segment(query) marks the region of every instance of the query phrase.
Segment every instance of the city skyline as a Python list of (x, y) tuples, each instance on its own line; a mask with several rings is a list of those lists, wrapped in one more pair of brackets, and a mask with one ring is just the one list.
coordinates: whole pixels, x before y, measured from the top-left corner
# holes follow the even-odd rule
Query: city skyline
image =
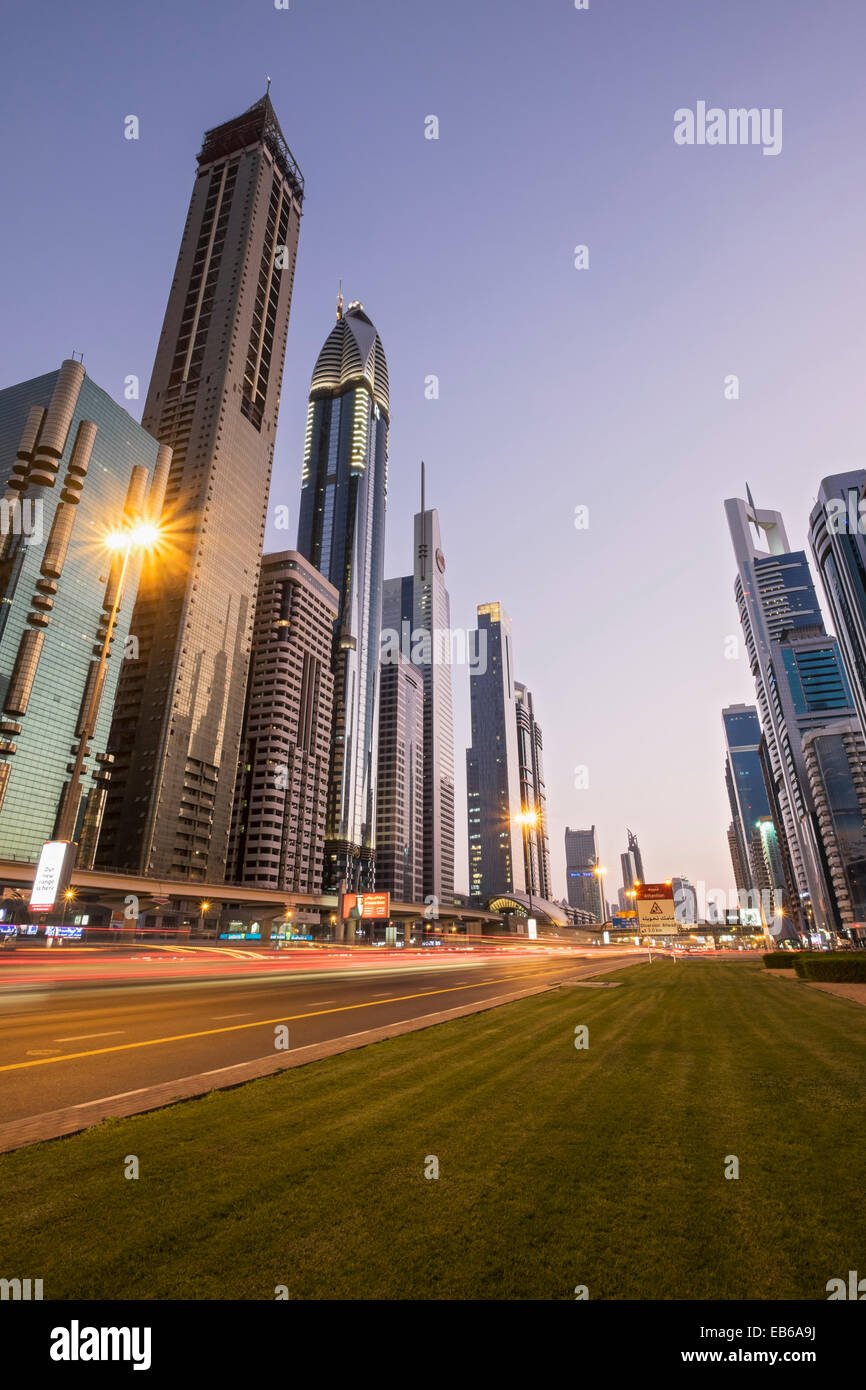
[[(310, 181), (265, 548), (275, 552), (293, 543), (310, 357), (338, 282), (367, 304), (388, 346), (398, 421), (392, 444), (390, 519), (410, 516), (421, 456), (433, 470), (447, 550), (454, 626), (470, 628), (476, 604), (495, 592), (512, 615), (525, 678), (544, 712), (554, 889), (564, 893), (564, 825), (596, 823), (603, 861), (614, 865), (625, 823), (636, 824), (653, 869), (730, 885), (718, 708), (753, 696), (744, 663), (725, 657), (725, 639), (737, 631), (719, 498), (741, 492), (745, 475), (787, 515), (793, 545), (803, 545), (820, 478), (862, 463), (856, 281), (861, 213), (856, 196), (839, 207), (838, 186), (863, 99), (852, 74), (858, 24), (838, 10), (832, 36), (813, 7), (767, 6), (766, 27), (744, 54), (735, 25), (709, 12), (693, 20), (707, 51), (703, 82), (731, 103), (758, 101), (772, 54), (773, 79), (761, 105), (787, 106), (784, 152), (680, 149), (672, 141), (673, 107), (693, 101), (695, 78), (685, 46), (658, 29), (643, 5), (627, 7), (635, 51), (622, 82), (620, 49), (581, 43), (579, 26), (593, 15), (543, 14), (525, 31), (519, 7), (496, 6), (503, 51), (496, 75), (477, 62), (489, 35), (482, 19), (460, 48), (451, 44), (457, 7), (444, 3), (419, 32), (396, 4), (387, 16), (414, 81), (394, 77), (352, 6), (336, 6), (344, 40), (368, 65), (375, 136), (354, 122), (348, 89), (325, 106), (316, 100), (315, 77), (332, 59), (326, 35), (300, 10), (276, 18), (292, 26), (290, 47), (273, 46), (272, 15), (239, 33), (229, 6), (216, 4), (209, 33), (182, 31), (177, 51), (158, 51), (144, 16), (131, 15), (123, 64), (113, 72), (111, 35), (97, 32), (78, 69), (93, 89), (87, 107), (75, 100), (72, 74), (51, 47), (43, 58), (65, 110), (65, 135), (104, 166), (87, 219), (65, 231), (60, 255), (52, 223), (56, 196), (73, 196), (75, 169), (60, 168), (50, 192), (41, 176), (40, 154), (56, 137), (56, 111), (37, 110), (10, 155), (20, 197), (0, 234), (28, 289), (11, 308), (1, 360), (6, 382), (44, 373), (78, 347), (93, 378), (137, 417), (143, 401), (123, 397), (128, 375), (148, 380), (197, 141), (204, 127), (246, 107), (264, 90), (263, 40), (281, 120)], [(546, 218), (513, 228), (502, 222), (494, 192), (505, 160), (533, 155), (532, 203)], [(467, 886), (461, 750), (468, 744), (468, 682), (455, 673), (456, 887)], [(553, 67), (547, 102), (511, 120), (506, 96), (519, 64), (534, 76)], [(796, 118), (814, 61), (832, 73), (837, 107)], [(636, 730), (632, 671), (658, 690), (675, 670), (689, 674), (689, 697), (651, 695)], [(519, 551), (530, 533), (554, 536), (546, 571), (522, 584)], [(560, 619), (562, 590), (594, 596), (576, 644)], [(614, 122), (593, 124), (587, 103), (601, 80), (612, 82), (622, 107)], [(678, 757), (688, 747), (690, 816), (659, 752)], [(388, 525), (385, 573), (402, 573), (400, 526)], [(532, 258), (534, 304), (510, 272), (528, 250)], [(26, 74), (11, 72), (4, 100), (21, 110)], [(625, 510), (606, 484), (618, 466), (632, 502)], [(64, 48), (73, 41), (73, 17), (59, 14), (53, 34)], [(20, 42), (35, 34), (35, 18), (19, 12), (11, 25)], [(495, 415), (504, 391), (519, 392), (523, 412)], [(561, 425), (544, 424), (552, 393), (565, 405)], [(590, 272), (575, 271), (573, 247), (590, 245)], [(439, 110), (439, 141), (424, 140), (424, 117)], [(526, 487), (528, 468), (546, 468), (548, 488)], [(124, 118), (138, 111), (140, 140), (124, 140)], [(723, 380), (736, 370), (741, 399), (724, 400)], [(829, 138), (842, 146), (833, 166), (816, 154)], [(450, 330), (458, 305), (469, 328), (456, 344)], [(676, 519), (685, 513), (700, 517), (699, 542)], [(310, 55), (307, 72), (290, 65), (295, 42)], [(574, 529), (574, 508), (590, 506), (590, 530)], [(388, 180), (367, 179), (371, 157), (388, 167)], [(630, 212), (640, 200), (645, 235), (634, 236)], [(611, 193), (610, 158), (622, 160), (624, 177)], [(694, 297), (704, 304), (702, 336), (694, 337)], [(347, 195), (360, 210), (348, 223), (337, 212)], [(273, 525), (278, 505), (291, 511), (288, 533)], [(589, 789), (574, 788), (576, 766), (589, 766)], [(184, 56), (194, 42), (203, 59), (192, 72)], [(439, 376), (439, 399), (424, 396), (428, 376)], [(789, 405), (808, 400), (809, 427)], [(821, 244), (820, 275), (804, 274)], [(634, 325), (627, 341), (612, 334), (622, 322)], [(481, 481), (495, 465), (497, 489)]]

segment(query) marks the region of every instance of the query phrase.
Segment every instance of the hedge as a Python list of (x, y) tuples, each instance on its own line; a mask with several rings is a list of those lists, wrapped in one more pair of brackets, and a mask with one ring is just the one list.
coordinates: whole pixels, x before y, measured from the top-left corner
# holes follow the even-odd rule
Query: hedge
[(765, 967), (771, 969), (795, 969), (797, 959), (819, 957), (823, 954), (819, 952), (800, 950), (778, 950), (763, 955)]
[(816, 953), (812, 955), (805, 953), (795, 960), (795, 967), (799, 978), (810, 981), (866, 983), (866, 952), (850, 953)]
[(769, 969), (793, 969), (797, 955), (801, 954), (791, 951), (780, 950), (769, 953), (763, 955), (764, 966)]

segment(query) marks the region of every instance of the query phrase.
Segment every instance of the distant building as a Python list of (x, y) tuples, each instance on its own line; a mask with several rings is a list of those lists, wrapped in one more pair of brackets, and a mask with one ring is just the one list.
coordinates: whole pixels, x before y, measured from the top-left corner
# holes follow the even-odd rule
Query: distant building
[(424, 468), (422, 463), (422, 505), (414, 520), (414, 574), (384, 581), (382, 631), (388, 642), (381, 656), (385, 662), (397, 647), (402, 656), (415, 664), (424, 682), (424, 778), (423, 895), (443, 904), (451, 904), (454, 894), (455, 813), (451, 629), (450, 624), (450, 599), (445, 583), (445, 564), (437, 510), (425, 508)]
[(424, 683), (421, 671), (402, 656), (398, 662), (385, 664), (381, 668), (377, 788), (377, 840), (376, 845), (377, 889), (390, 892), (400, 902), (419, 902), (423, 901), (424, 829)]
[(565, 852), (568, 902), (573, 907), (585, 913), (590, 913), (594, 921), (601, 923), (604, 917), (602, 886), (600, 876), (596, 871), (599, 867), (598, 845), (595, 824), (587, 829), (573, 829), (565, 827)]
[(647, 882), (641, 852), (636, 835), (631, 830), (627, 830), (628, 842), (628, 852), (632, 857), (636, 875), (636, 880), (642, 883)]
[[(54, 837), (63, 810), (79, 845), (78, 866), (91, 867), (100, 832), (113, 760), (107, 744), (121, 666), (135, 664), (137, 646), (129, 641), (130, 624), (142, 555), (132, 548), (124, 570), (124, 551), (107, 549), (108, 537), (159, 515), (171, 454), (87, 377), (80, 362), (65, 360), (60, 369), (0, 392), (0, 484), (4, 489), (0, 543), (0, 858), (37, 859), (43, 842)], [(83, 759), (84, 784), (70, 781), (87, 713), (99, 711)], [(102, 689), (97, 689), (99, 661), (115, 602), (117, 606)]]
[(333, 705), (332, 638), (339, 597), (335, 588), (295, 550), (264, 556), (254, 625), (253, 648), (233, 817), (229, 880), (265, 889), (317, 894), (321, 892)]
[(681, 875), (672, 877), (671, 882), (676, 914), (678, 922), (685, 925), (698, 924), (698, 912), (697, 895), (695, 887), (687, 877)]
[(628, 894), (633, 891), (637, 882), (642, 881), (638, 872), (633, 853), (629, 850), (620, 855), (623, 884), (624, 891)]

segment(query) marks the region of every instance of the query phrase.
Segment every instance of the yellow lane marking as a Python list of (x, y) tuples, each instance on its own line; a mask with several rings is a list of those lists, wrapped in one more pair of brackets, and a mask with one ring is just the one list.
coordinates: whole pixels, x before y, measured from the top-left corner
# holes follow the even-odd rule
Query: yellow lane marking
[(480, 987), (513, 979), (526, 979), (549, 973), (549, 966), (547, 970), (528, 972), (476, 982), (468, 985), (455, 986), (394, 997), (387, 1000), (375, 999), (359, 1003), (290, 1016), (283, 1015), (276, 1018), (183, 1034), (145, 1040), (19, 1063), (0, 1065), (0, 1072), (4, 1072), (110, 1053), (258, 1027), (263, 1027), (330, 1014), (378, 1006), (386, 1002), (403, 1002), (435, 995)]

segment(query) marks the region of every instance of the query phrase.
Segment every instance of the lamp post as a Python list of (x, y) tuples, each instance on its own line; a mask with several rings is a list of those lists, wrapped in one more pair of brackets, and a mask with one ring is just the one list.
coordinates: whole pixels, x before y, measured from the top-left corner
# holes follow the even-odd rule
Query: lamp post
[(82, 723), (77, 752), (63, 799), (55, 839), (71, 841), (75, 831), (80, 799), (80, 779), (83, 772), (88, 743), (94, 732), (100, 708), (103, 682), (116, 620), (122, 600), (124, 584), (131, 554), (134, 549), (144, 550), (152, 547), (160, 535), (157, 527), (142, 522), (134, 527), (108, 535), (105, 542), (107, 549), (122, 553), (122, 563), (103, 639), (95, 677)]
[(599, 924), (603, 926), (606, 916), (606, 908), (604, 900), (604, 896), (603, 875), (607, 873), (607, 868), (599, 866), (599, 856), (596, 855), (592, 871), (596, 878), (599, 892), (601, 912)]
[(532, 915), (532, 898), (533, 868), (531, 848), (529, 844), (529, 830), (537, 828), (538, 822), (538, 813), (534, 810), (522, 810), (519, 814), (514, 817), (514, 823), (522, 826), (528, 852), (528, 866), (527, 881), (529, 904), (528, 922)]

